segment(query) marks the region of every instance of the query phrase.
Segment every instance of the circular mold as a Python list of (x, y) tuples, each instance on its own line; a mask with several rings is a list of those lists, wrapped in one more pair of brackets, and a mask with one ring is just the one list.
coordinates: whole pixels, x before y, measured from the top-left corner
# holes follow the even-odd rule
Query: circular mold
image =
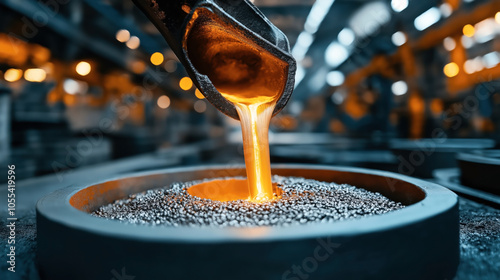
[(91, 216), (89, 213), (101, 206), (134, 193), (164, 186), (177, 181), (189, 181), (209, 178), (242, 176), (246, 173), (244, 167), (205, 166), (168, 169), (134, 174), (93, 184), (69, 187), (55, 192), (39, 200), (37, 204), (37, 259), (41, 275), (44, 279), (108, 279), (132, 275), (137, 279), (307, 279), (360, 279), (371, 278), (398, 279), (453, 279), (459, 260), (458, 197), (449, 190), (432, 183), (393, 173), (355, 168), (308, 165), (279, 165), (272, 168), (275, 175), (301, 177), (323, 181), (349, 184), (380, 193), (408, 206), (400, 210), (378, 215), (343, 221), (282, 227), (224, 228), (141, 226)]

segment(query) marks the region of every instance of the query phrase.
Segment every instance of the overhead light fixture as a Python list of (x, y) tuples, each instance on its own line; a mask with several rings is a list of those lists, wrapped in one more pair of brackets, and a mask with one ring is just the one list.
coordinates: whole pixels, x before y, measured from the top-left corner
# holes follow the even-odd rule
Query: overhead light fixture
[(474, 62), (471, 58), (470, 60), (467, 60), (464, 64), (464, 72), (468, 74), (471, 74), (475, 72)]
[(495, 15), (495, 20), (499, 25), (500, 23), (500, 12), (497, 12)]
[(295, 76), (295, 82), (294, 86), (296, 87), (303, 79), (305, 76), (305, 69), (301, 65), (297, 65)]
[(348, 50), (342, 45), (335, 41), (334, 40), (327, 48), (325, 52), (325, 60), (328, 65), (333, 68), (337, 67), (341, 64), (348, 58), (349, 54)]
[(417, 17), (415, 18), (414, 23), (415, 28), (420, 31), (424, 30), (429, 27), (438, 22), (441, 18), (441, 13), (439, 9), (435, 7), (433, 7), (423, 13)]
[(329, 85), (333, 87), (342, 85), (345, 79), (345, 77), (343, 73), (339, 71), (332, 71), (328, 73), (326, 77), (326, 80)]
[(398, 81), (394, 83), (393, 83), (391, 87), (391, 89), (394, 95), (399, 96), (406, 94), (408, 90), (408, 86), (406, 82), (404, 81)]
[(349, 21), (349, 25), (350, 27), (358, 38), (364, 38), (373, 34), (383, 26), (391, 20), (391, 12), (389, 6), (384, 2), (379, 1), (377, 2), (373, 2), (366, 4), (357, 10), (353, 15)]
[(342, 44), (346, 46), (347, 46), (351, 45), (354, 41), (355, 39), (355, 35), (352, 29), (346, 27), (340, 31), (337, 37), (338, 41)]
[[(306, 19), (304, 26), (304, 31), (300, 33), (298, 39), (292, 50), (292, 54), (296, 60), (300, 62), (304, 58), (308, 51), (308, 50), (314, 39), (314, 33), (316, 33), (321, 23), (324, 19), (329, 11), (335, 0), (316, 0), (313, 5)], [(305, 70), (302, 66), (298, 65), (297, 66), (295, 81), (295, 87), (301, 82), (305, 75)]]
[(400, 46), (406, 43), (407, 39), (405, 34), (401, 31), (396, 31), (391, 37), (391, 39), (394, 45), (396, 46)]
[(330, 9), (335, 0), (316, 0), (311, 8), (311, 9), (306, 19), (306, 21), (304, 25), (304, 30), (309, 33), (314, 34), (318, 29), (322, 21), (323, 21)]
[(305, 56), (310, 46), (313, 42), (314, 41), (314, 37), (311, 33), (304, 31), (302, 32), (301, 32), (297, 38), (297, 42), (292, 50), (292, 54), (296, 60), (301, 61)]
[(480, 43), (484, 43), (489, 41), (495, 38), (497, 32), (500, 33), (500, 27), (499, 27), (497, 22), (493, 18), (489, 18), (479, 22), (474, 26), (475, 30), (474, 38), (476, 42)]
[(391, 3), (391, 8), (396, 12), (400, 12), (406, 9), (407, 8), (409, 3), (408, 0), (392, 0)]
[(331, 98), (333, 103), (339, 105), (343, 103), (347, 95), (347, 92), (343, 89), (339, 89), (332, 94)]
[(483, 56), (482, 60), (485, 67), (489, 69), (494, 67), (500, 63), (500, 57), (498, 52), (494, 51), (495, 52), (491, 52)]
[(452, 14), (453, 10), (451, 5), (448, 3), (444, 3), (440, 5), (439, 8), (443, 17), (448, 17)]
[(79, 94), (85, 94), (88, 90), (88, 84), (82, 81), (77, 81), (73, 79), (65, 79), (63, 83), (63, 88), (65, 92), (72, 95)]
[(463, 35), (461, 38), (461, 42), (463, 47), (467, 49), (471, 48), (475, 43), (474, 39), (471, 38), (467, 36)]

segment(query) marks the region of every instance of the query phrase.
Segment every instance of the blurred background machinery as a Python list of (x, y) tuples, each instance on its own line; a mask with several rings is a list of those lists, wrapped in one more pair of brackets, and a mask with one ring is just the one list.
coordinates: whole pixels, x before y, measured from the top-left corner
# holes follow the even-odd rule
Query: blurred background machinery
[[(304, 162), (361, 166), (402, 172), (413, 151), (426, 154), (431, 147), (433, 155), (456, 144), (454, 138), (466, 138), (461, 150), (495, 148), (500, 138), (500, 2), (492, 0), (315, 0), (253, 0), (263, 13), (288, 36), (298, 67), (294, 94), (286, 108), (272, 120), (270, 140), (272, 162)], [(16, 163), (22, 177), (27, 178), (106, 162), (116, 159), (148, 154), (175, 164), (243, 162), (239, 122), (224, 116), (210, 105), (193, 85), (182, 66), (156, 29), (130, 1), (104, 0), (43, 1), (27, 0), (0, 0), (0, 163)], [(442, 160), (440, 165), (418, 164), (410, 175), (431, 178), (433, 169), (458, 166), (453, 155)], [(414, 139), (423, 139), (424, 146), (414, 146)], [(429, 170), (416, 170), (423, 165)]]

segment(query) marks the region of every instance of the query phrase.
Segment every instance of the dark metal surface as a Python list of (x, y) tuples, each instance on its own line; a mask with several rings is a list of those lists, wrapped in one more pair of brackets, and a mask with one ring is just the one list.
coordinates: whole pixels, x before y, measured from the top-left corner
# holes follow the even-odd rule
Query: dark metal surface
[(467, 153), (461, 153), (456, 156), (460, 167), (460, 180), (462, 184), (470, 187), (475, 188), (499, 195), (500, 195), (500, 150), (486, 150), (482, 151), (475, 151)]
[[(94, 217), (83, 211), (90, 211), (103, 204), (142, 190), (167, 185), (172, 182), (214, 177), (244, 175), (244, 168), (203, 167), (170, 169), (140, 174), (132, 174), (116, 180), (95, 184), (72, 187), (54, 193), (40, 200), (37, 206), (38, 260), (42, 277), (49, 279), (108, 279), (110, 270), (126, 267), (128, 273), (142, 279), (156, 279), (160, 277), (171, 279), (191, 278), (196, 279), (261, 279), (280, 278), (295, 265), (300, 265), (315, 257), (315, 248), (324, 248), (331, 251), (314, 270), (314, 279), (383, 277), (387, 279), (440, 279), (453, 277), (458, 263), (458, 212), (457, 197), (449, 191), (431, 183), (392, 173), (351, 168), (335, 168), (324, 166), (274, 166), (273, 174), (311, 178), (323, 181), (332, 181), (351, 184), (382, 193), (392, 199), (411, 205), (401, 210), (377, 216), (326, 224), (318, 224), (303, 226), (214, 229), (210, 228), (179, 228), (136, 226)], [(330, 248), (323, 244), (335, 244)]]
[(461, 175), (460, 169), (456, 168), (448, 168), (446, 169), (439, 169), (434, 171), (435, 182), (446, 187), (455, 192), (471, 199), (500, 209), (500, 196), (469, 186), (462, 184), (460, 180)]
[[(186, 33), (186, 25), (191, 19), (195, 10), (201, 8), (207, 9), (242, 32), (246, 39), (266, 50), (279, 59), (288, 64), (288, 75), (284, 89), (272, 115), (275, 115), (281, 111), (289, 100), (294, 87), (296, 64), (290, 53), (289, 44), (285, 35), (277, 28), (251, 3), (245, 0), (224, 1), (216, 0), (163, 1), (145, 0), (134, 0), (134, 2), (146, 15), (159, 30), (186, 69), (189, 75), (208, 101), (225, 114), (235, 119), (239, 119), (234, 105), (223, 97), (217, 90), (208, 77), (195, 68), (188, 56), (182, 42)], [(182, 7), (187, 6), (190, 10), (188, 14)]]
[(403, 139), (393, 140), (390, 144), (391, 151), (397, 156), (398, 160), (405, 170), (399, 170), (399, 172), (406, 171), (406, 168), (414, 172), (406, 172), (406, 174), (423, 178), (433, 178), (432, 172), (437, 169), (446, 168), (457, 167), (456, 153), (468, 151), (472, 149), (487, 149), (495, 146), (495, 141), (490, 139), (458, 139), (436, 138), (434, 139), (409, 140)]

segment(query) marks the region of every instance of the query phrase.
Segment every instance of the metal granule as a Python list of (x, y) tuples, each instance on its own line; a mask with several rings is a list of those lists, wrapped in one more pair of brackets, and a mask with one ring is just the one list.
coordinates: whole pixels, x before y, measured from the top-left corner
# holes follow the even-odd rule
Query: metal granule
[(349, 185), (324, 182), (301, 178), (273, 176), (273, 180), (283, 191), (281, 199), (260, 203), (255, 203), (243, 200), (224, 202), (198, 198), (187, 193), (187, 188), (200, 182), (174, 183), (169, 187), (147, 191), (142, 193), (131, 195), (127, 198), (99, 208), (91, 215), (138, 224), (177, 226), (247, 227), (264, 226), (283, 226), (316, 222), (328, 222), (356, 218), (369, 215), (376, 215), (403, 208), (402, 204), (391, 200), (382, 195)]

